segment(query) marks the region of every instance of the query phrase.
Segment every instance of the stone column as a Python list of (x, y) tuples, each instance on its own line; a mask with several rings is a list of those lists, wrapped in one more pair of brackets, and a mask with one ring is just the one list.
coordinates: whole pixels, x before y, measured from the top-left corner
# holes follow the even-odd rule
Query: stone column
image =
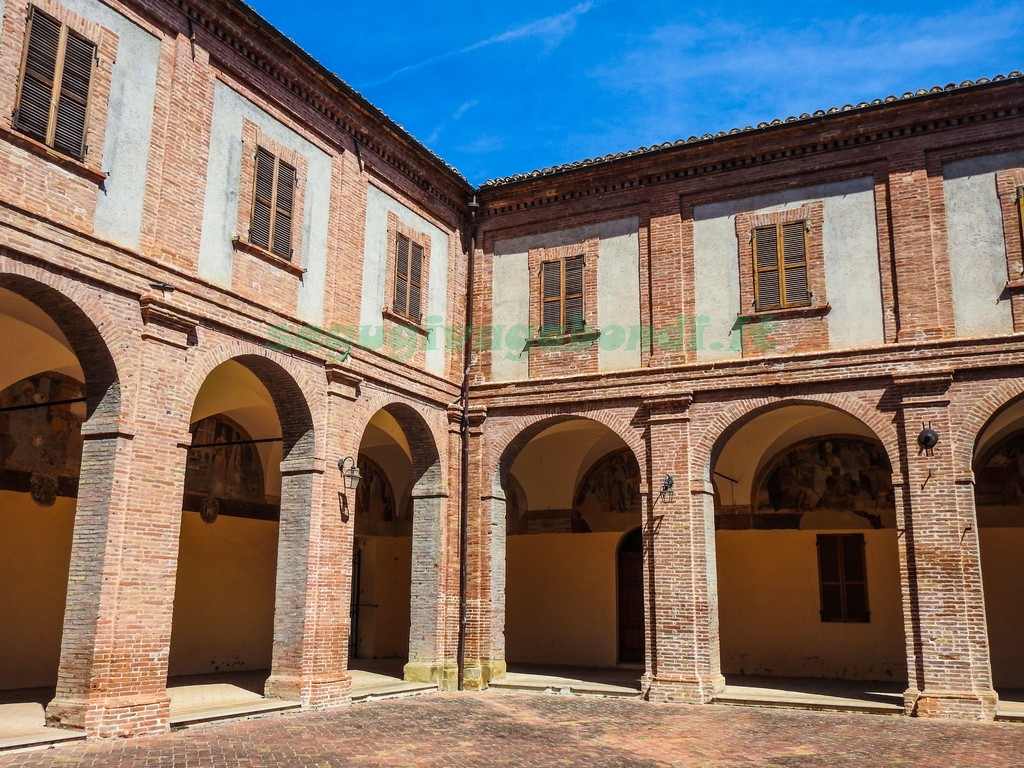
[[(991, 682), (979, 554), (972, 489), (957, 476), (950, 439), (954, 432), (949, 416), (949, 400), (946, 394), (952, 375), (903, 376), (895, 381), (891, 392), (898, 406), (897, 417), (904, 460), (902, 477), (894, 473), (897, 509), (902, 515), (900, 556), (909, 679), (904, 701), (908, 714), (973, 719), (993, 719), (997, 701)], [(918, 434), (928, 425), (939, 434), (939, 444), (930, 452), (918, 447)]]
[(360, 379), (334, 363), (327, 364), (327, 388), (326, 458), (285, 459), (282, 463), (282, 496), (277, 573), (273, 670), (264, 690), (269, 698), (300, 701), (305, 708), (323, 708), (348, 702), (352, 681), (347, 668), (353, 543), (352, 512), (355, 502), (354, 493), (344, 489), (336, 458), (355, 454), (355, 450), (345, 452), (346, 419), (350, 404), (356, 399)]
[(146, 295), (141, 302), (145, 322), (139, 368), (135, 425), (112, 421), (90, 421), (83, 425), (83, 455), (56, 698), (47, 706), (47, 719), (55, 725), (82, 729), (94, 736), (127, 736), (166, 731), (170, 712), (166, 681), (185, 465), (191, 405), (179, 401), (180, 382), (185, 378), (194, 323), (162, 299)]
[[(644, 559), (647, 642), (647, 664), (642, 686), (650, 700), (706, 704), (724, 690), (725, 682), (720, 670), (716, 570), (714, 551), (714, 518), (713, 489), (699, 457), (690, 456), (690, 397), (689, 393), (646, 399), (651, 473), (645, 498), (644, 521)], [(672, 499), (660, 493), (666, 477), (673, 477)]]

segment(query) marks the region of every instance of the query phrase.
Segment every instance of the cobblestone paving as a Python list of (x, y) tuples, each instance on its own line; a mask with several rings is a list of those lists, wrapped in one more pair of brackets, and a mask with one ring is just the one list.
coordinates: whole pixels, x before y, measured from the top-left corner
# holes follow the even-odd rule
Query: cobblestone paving
[(183, 766), (513, 766), (653, 766), (722, 767), (773, 766), (795, 768), (826, 766), (998, 766), (1005, 768), (1024, 765), (1024, 725), (927, 721), (898, 717), (710, 706), (658, 705), (631, 700), (542, 695), (489, 693), (481, 695), (440, 694), (362, 704), (326, 713), (300, 713), (189, 729), (160, 736), (0, 756), (0, 767)]

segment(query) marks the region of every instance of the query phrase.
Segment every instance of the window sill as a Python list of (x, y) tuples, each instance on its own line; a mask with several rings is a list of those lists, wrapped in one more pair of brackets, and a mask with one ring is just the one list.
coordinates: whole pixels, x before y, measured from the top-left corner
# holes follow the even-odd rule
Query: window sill
[(1005, 290), (1009, 292), (1020, 292), (1024, 291), (1024, 276), (1013, 280), (1008, 281), (1005, 286)]
[(763, 319), (777, 319), (800, 318), (820, 317), (828, 314), (831, 310), (831, 306), (828, 304), (797, 307), (793, 307), (772, 309), (739, 314), (739, 318), (751, 320)]
[(424, 336), (428, 336), (430, 332), (428, 328), (405, 316), (386, 308), (382, 308), (382, 318), (409, 328), (414, 331)]
[(232, 244), (235, 250), (241, 251), (255, 256), (286, 271), (296, 275), (301, 276), (305, 274), (306, 270), (295, 264), (260, 246), (253, 244), (248, 241), (236, 236), (232, 240)]
[(537, 336), (526, 340), (526, 347), (552, 347), (584, 342), (591, 342), (599, 338), (601, 333), (600, 329), (594, 328), (590, 328), (577, 332), (566, 334)]
[(55, 164), (72, 173), (98, 185), (102, 184), (108, 175), (97, 166), (64, 154), (60, 153), (43, 143), (7, 126), (0, 125), (0, 136), (14, 144), (38, 156)]

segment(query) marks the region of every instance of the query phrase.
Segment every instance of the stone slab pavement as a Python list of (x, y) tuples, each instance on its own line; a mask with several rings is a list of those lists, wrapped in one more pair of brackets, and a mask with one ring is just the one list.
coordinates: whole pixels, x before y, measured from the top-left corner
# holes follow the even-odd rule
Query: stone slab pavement
[(662, 705), (627, 699), (491, 692), (482, 694), (439, 694), (366, 703), (322, 713), (297, 713), (190, 728), (163, 735), (115, 742), (95, 742), (34, 752), (0, 755), (0, 767), (58, 766), (62, 768), (161, 766), (496, 766), (635, 766), (738, 767), (899, 766), (999, 766), (1005, 768), (1024, 766), (1024, 724), (942, 722), (891, 716), (717, 706)]

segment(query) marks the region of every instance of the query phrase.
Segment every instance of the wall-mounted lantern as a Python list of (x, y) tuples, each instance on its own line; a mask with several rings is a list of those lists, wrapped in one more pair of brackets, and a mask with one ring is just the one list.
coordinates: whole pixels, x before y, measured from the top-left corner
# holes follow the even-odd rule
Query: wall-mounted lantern
[(357, 488), (361, 479), (361, 475), (356, 465), (356, 461), (353, 457), (349, 456), (338, 461), (338, 466), (342, 476), (344, 489), (355, 491)]
[(659, 499), (662, 499), (668, 503), (672, 503), (674, 496), (673, 492), (674, 480), (671, 475), (667, 475), (659, 493)]
[(918, 444), (920, 448), (920, 452), (928, 456), (932, 456), (935, 447), (939, 441), (939, 434), (931, 426), (930, 422), (926, 425), (922, 424), (922, 430), (917, 439)]

